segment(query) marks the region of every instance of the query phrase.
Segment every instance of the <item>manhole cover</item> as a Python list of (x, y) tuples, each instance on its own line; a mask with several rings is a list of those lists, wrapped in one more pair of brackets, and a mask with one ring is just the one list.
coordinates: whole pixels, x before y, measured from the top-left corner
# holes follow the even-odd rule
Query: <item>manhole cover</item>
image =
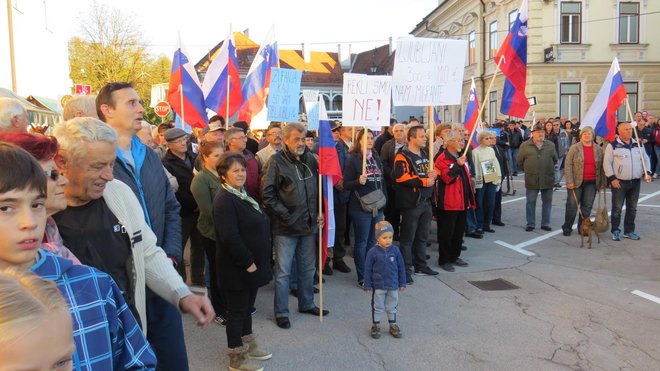
[(467, 281), (471, 284), (484, 291), (489, 291), (510, 290), (519, 289), (519, 287), (503, 279), (498, 278), (493, 280), (485, 281)]

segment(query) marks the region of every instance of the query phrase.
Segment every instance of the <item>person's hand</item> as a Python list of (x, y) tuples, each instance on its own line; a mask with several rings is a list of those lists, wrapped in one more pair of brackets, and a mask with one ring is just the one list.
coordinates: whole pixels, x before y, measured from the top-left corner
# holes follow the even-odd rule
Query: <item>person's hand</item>
[(574, 184), (572, 183), (567, 183), (566, 185), (567, 189), (572, 189), (574, 188)]
[(215, 317), (215, 313), (210, 301), (209, 301), (208, 297), (192, 294), (187, 296), (186, 296), (179, 301), (179, 306), (182, 312), (191, 314), (196, 320), (198, 326), (203, 327), (209, 323)]
[(644, 177), (644, 181), (647, 183), (651, 183), (652, 179), (651, 176), (650, 177), (647, 173)]
[(248, 273), (252, 273), (256, 271), (257, 269), (256, 265), (253, 263), (246, 269)]
[(359, 176), (359, 182), (361, 185), (365, 185), (367, 181), (367, 175), (363, 174)]
[(615, 179), (611, 181), (611, 184), (612, 188), (616, 189), (620, 189), (621, 187), (620, 183), (618, 179)]
[(464, 166), (467, 160), (466, 156), (464, 155), (460, 157), (459, 157), (456, 162), (459, 166)]
[(404, 287), (400, 287), (399, 290), (400, 291), (402, 292), (406, 290), (406, 288)]
[(344, 190), (344, 182), (342, 178), (334, 187), (337, 191), (341, 191), (340, 192)]
[(430, 170), (428, 174), (428, 181), (431, 186), (435, 181), (437, 177), (437, 172), (436, 174), (435, 170)]
[(319, 214), (317, 217), (317, 223), (318, 223), (320, 228), (323, 228), (324, 224), (324, 218), (323, 214)]

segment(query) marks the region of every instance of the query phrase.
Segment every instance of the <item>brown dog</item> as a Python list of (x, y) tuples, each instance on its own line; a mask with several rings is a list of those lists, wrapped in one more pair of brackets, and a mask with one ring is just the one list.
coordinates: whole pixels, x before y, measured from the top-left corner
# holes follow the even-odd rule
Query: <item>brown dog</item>
[(591, 249), (592, 245), (592, 231), (596, 235), (598, 243), (600, 243), (600, 239), (598, 233), (593, 227), (593, 223), (590, 218), (586, 218), (582, 220), (580, 228), (580, 235), (581, 243), (580, 247), (582, 248), (584, 244), (584, 238), (588, 236), (588, 241), (589, 247), (587, 248)]

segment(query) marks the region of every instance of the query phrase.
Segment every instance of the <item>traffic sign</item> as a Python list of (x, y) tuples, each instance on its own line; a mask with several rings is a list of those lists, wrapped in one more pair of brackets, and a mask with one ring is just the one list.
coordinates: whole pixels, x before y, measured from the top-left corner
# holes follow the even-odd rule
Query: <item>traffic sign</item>
[(171, 108), (168, 102), (164, 101), (159, 101), (154, 108), (154, 112), (161, 118), (166, 116), (170, 113), (171, 109)]

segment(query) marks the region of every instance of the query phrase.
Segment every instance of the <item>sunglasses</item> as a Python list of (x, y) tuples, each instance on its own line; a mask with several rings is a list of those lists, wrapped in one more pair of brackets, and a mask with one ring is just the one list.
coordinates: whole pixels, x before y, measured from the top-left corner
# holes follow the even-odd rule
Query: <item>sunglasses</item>
[(45, 173), (51, 180), (56, 181), (58, 180), (61, 174), (58, 169), (50, 169), (52, 170), (45, 171)]

